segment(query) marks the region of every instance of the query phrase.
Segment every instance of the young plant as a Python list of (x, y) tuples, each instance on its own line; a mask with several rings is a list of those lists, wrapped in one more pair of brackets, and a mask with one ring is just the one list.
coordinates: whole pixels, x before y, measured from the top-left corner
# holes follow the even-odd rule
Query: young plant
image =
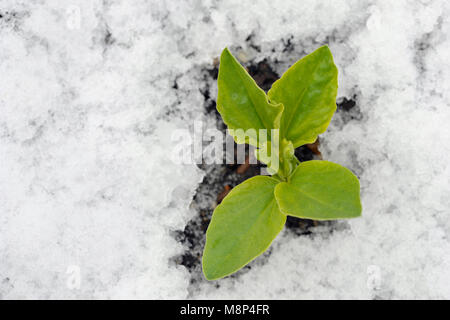
[[(255, 146), (257, 159), (266, 164), (272, 176), (258, 176), (250, 178), (234, 188), (215, 209), (206, 236), (206, 243), (202, 260), (203, 272), (207, 280), (218, 279), (234, 273), (266, 250), (285, 224), (287, 215), (301, 218), (317, 220), (331, 220), (361, 216), (360, 188), (358, 179), (351, 171), (337, 164), (326, 161), (308, 161), (300, 163), (294, 154), (294, 149), (302, 145), (314, 142), (319, 134), (325, 131), (336, 109), (337, 81), (337, 70), (328, 46), (323, 46), (292, 65), (266, 94), (232, 55), (226, 47), (221, 54), (218, 81), (218, 90), (217, 108), (229, 130), (237, 143), (247, 143)], [(265, 129), (269, 138), (264, 137)]]

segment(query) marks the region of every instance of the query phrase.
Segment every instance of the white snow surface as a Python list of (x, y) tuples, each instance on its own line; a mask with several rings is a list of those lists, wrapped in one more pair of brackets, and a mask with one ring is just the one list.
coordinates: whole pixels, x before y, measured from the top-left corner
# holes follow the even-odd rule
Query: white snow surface
[[(335, 0), (197, 1), (17, 1), (1, 0), (0, 11), (0, 299), (157, 298), (304, 299), (323, 298), (386, 299), (427, 298), (450, 299), (450, 41), (450, 4), (446, 1), (341, 1)], [(322, 135), (324, 158), (352, 169), (360, 178), (364, 217), (344, 222), (332, 234), (319, 232), (299, 237), (285, 231), (276, 239), (266, 263), (254, 264), (249, 272), (213, 283), (202, 282), (194, 289), (190, 288), (190, 273), (172, 260), (186, 249), (171, 234), (182, 229), (196, 213), (189, 205), (204, 174), (196, 165), (177, 165), (168, 159), (171, 132), (176, 128), (190, 128), (195, 120), (205, 120), (212, 128), (216, 125), (204, 112), (204, 99), (199, 90), (202, 68), (209, 67), (226, 45), (242, 60), (278, 60), (277, 71), (280, 75), (293, 62), (323, 44), (329, 44), (339, 70), (339, 97), (355, 97), (362, 117), (345, 123), (335, 116), (327, 132)], [(288, 38), (295, 45), (290, 53), (282, 52)], [(245, 40), (251, 35), (252, 43), (260, 47), (257, 51)], [(73, 284), (74, 269), (80, 282)]]

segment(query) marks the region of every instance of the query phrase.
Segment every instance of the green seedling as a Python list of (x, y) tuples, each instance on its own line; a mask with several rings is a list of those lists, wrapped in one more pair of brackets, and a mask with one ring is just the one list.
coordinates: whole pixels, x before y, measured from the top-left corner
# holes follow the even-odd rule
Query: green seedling
[(349, 170), (335, 163), (317, 160), (301, 162), (294, 156), (294, 149), (305, 144), (312, 143), (326, 130), (336, 109), (337, 81), (338, 72), (328, 46), (322, 46), (290, 67), (266, 94), (255, 82), (227, 48), (221, 53), (218, 81), (218, 90), (217, 108), (235, 141), (239, 143), (247, 143), (256, 147), (256, 157), (265, 164), (271, 176), (258, 176), (250, 178), (233, 189), (215, 209), (206, 236), (206, 243), (202, 260), (203, 272), (207, 280), (219, 279), (235, 272), (247, 264), (266, 250), (284, 226), (288, 215), (300, 218), (319, 220), (334, 220), (361, 216), (360, 187), (357, 177)]

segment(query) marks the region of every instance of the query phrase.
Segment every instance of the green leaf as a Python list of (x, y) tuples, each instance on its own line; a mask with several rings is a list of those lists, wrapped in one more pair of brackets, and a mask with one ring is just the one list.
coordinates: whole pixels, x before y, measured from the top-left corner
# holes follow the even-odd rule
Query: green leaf
[(270, 101), (284, 104), (284, 110), (281, 121), (281, 136), (293, 142), (295, 148), (307, 143), (313, 143), (316, 139), (318, 134), (323, 133), (327, 128), (336, 109), (337, 81), (337, 69), (333, 61), (332, 54), (327, 46), (323, 46), (301, 59), (288, 69), (279, 80), (274, 83), (268, 94)]
[(283, 105), (270, 103), (266, 94), (255, 82), (247, 72), (241, 65), (232, 55), (226, 47), (221, 54), (218, 81), (218, 91), (217, 108), (228, 128), (233, 130), (240, 129), (244, 131), (251, 129), (255, 131), (249, 133), (249, 137), (242, 137), (242, 135), (231, 133), (237, 143), (249, 143), (257, 147), (258, 129), (267, 129), (267, 139), (270, 139), (270, 129), (279, 129), (281, 116), (283, 109)]
[(280, 212), (274, 197), (274, 189), (279, 181), (266, 176), (256, 176), (245, 181), (232, 190), (215, 210), (210, 224), (207, 231), (205, 248), (202, 261), (204, 276), (209, 280), (221, 278), (237, 271), (266, 250), (276, 236), (282, 229), (286, 220), (286, 216)]
[(357, 177), (349, 170), (337, 164), (326, 161), (314, 161), (302, 162), (295, 170), (287, 182), (283, 182), (277, 185), (275, 189), (275, 197), (281, 211), (286, 214), (297, 217), (318, 220), (331, 220), (345, 218), (352, 218), (360, 216), (362, 209), (360, 201), (360, 186)]

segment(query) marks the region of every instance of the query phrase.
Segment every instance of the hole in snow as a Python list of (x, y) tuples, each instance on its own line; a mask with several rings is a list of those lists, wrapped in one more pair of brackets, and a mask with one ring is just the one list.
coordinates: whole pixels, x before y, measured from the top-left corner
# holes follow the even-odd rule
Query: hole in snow
[(357, 103), (357, 95), (353, 94), (352, 98), (342, 97), (337, 98), (337, 106), (336, 115), (342, 119), (342, 126), (349, 122), (353, 120), (359, 121), (363, 119), (363, 115)]

